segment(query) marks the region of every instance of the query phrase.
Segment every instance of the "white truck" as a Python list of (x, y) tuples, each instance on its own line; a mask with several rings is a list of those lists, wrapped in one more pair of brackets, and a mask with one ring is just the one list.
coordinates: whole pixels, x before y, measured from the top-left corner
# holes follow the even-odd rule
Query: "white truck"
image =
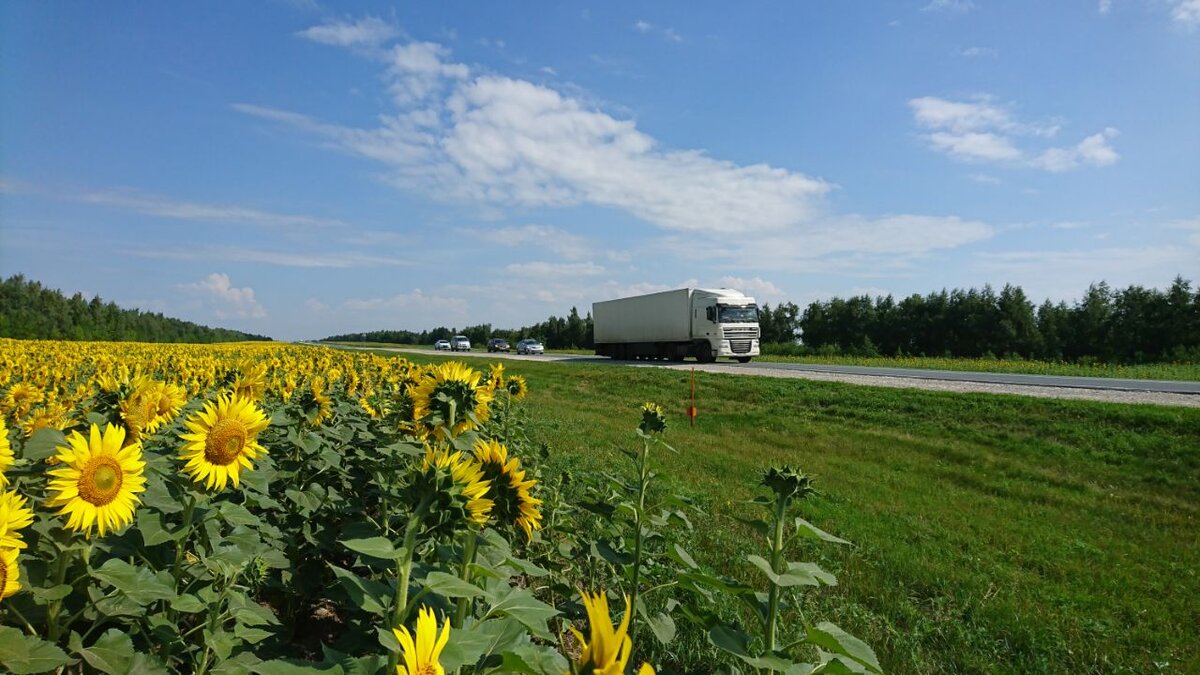
[(759, 340), (758, 309), (754, 299), (732, 289), (684, 289), (656, 293), (593, 303), (592, 310), (595, 354), (618, 359), (665, 359), (681, 361), (690, 355), (705, 363), (721, 358), (731, 358), (745, 364), (760, 353)]

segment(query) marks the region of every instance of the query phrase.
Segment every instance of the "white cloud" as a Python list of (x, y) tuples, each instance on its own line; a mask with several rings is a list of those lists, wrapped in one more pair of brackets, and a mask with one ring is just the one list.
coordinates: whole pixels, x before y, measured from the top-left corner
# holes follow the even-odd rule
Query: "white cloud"
[(787, 298), (787, 293), (774, 283), (757, 276), (750, 278), (731, 276), (725, 276), (717, 280), (716, 286), (738, 290), (755, 298), (759, 303), (768, 302), (777, 302)]
[[(447, 50), (431, 43), (410, 43), (384, 52), (389, 84), (400, 112), (382, 117), (380, 125), (371, 129), (350, 128), (316, 121), (301, 114), (238, 103), (236, 110), (291, 125), (318, 136), (341, 150), (384, 163), (390, 169), (389, 180), (397, 186), (442, 198), (489, 205), (570, 206), (584, 203), (619, 209), (668, 229), (735, 233), (781, 229), (810, 217), (829, 186), (823, 181), (764, 164), (742, 165), (710, 157), (701, 150), (669, 150), (638, 129), (634, 121), (614, 117), (577, 98), (529, 81), (491, 75), (470, 78), (465, 65), (447, 63)], [(434, 96), (448, 86), (447, 95)]]
[(1200, 27), (1200, 0), (1174, 0), (1171, 12), (1171, 16), (1174, 21), (1189, 29)]
[(646, 21), (639, 19), (633, 24), (633, 28), (637, 31), (641, 33), (648, 33), (653, 29), (653, 25)]
[(466, 65), (455, 63), (447, 63), (445, 59), (449, 54), (449, 50), (441, 45), (430, 42), (415, 42), (393, 46), (387, 56), (388, 74), (391, 79), (389, 89), (398, 104), (403, 105), (424, 99), (440, 89), (446, 80), (462, 79), (468, 76), (469, 70)]
[[(440, 295), (436, 293), (428, 294), (418, 288), (408, 292), (398, 293), (389, 297), (346, 300), (343, 305), (346, 309), (357, 312), (414, 312), (420, 315), (429, 315), (441, 317), (461, 318), (467, 315), (468, 304), (465, 299)], [(414, 325), (406, 321), (407, 316), (396, 316), (397, 322), (406, 325)]]
[(988, 132), (967, 132), (963, 133), (935, 132), (926, 137), (932, 148), (961, 160), (986, 160), (993, 161), (1018, 159), (1022, 154), (1007, 137)]
[(355, 252), (294, 252), (252, 249), (243, 247), (190, 247), (161, 249), (139, 248), (130, 249), (128, 253), (136, 257), (170, 260), (197, 260), (201, 261), (220, 260), (231, 262), (251, 263), (304, 268), (352, 268), (386, 266), (406, 266), (414, 264), (410, 260)]
[(0, 187), (0, 192), (12, 194), (26, 194), (111, 207), (159, 217), (206, 222), (236, 223), (283, 229), (341, 227), (346, 226), (347, 222), (337, 219), (310, 215), (277, 213), (236, 205), (204, 203), (181, 200), (163, 196), (123, 190), (63, 190), (49, 189), (14, 181), (5, 181)]
[(986, 174), (975, 173), (967, 175), (969, 179), (975, 182), (983, 184), (999, 184), (1003, 182), (996, 177)]
[(1108, 166), (1117, 162), (1121, 156), (1109, 145), (1109, 140), (1116, 137), (1118, 133), (1116, 129), (1108, 128), (1101, 132), (1088, 137), (1074, 147), (1066, 148), (1050, 148), (1031, 161), (1031, 165), (1052, 172), (1062, 172), (1077, 168), (1082, 165), (1095, 166)]
[(326, 312), (329, 308), (328, 305), (315, 298), (308, 298), (303, 305), (308, 312), (319, 313)]
[(994, 48), (974, 46), (961, 50), (961, 55), (970, 58), (984, 57), (995, 58), (999, 56), (998, 50)]
[(567, 260), (579, 260), (592, 255), (595, 249), (586, 238), (573, 234), (555, 226), (543, 225), (525, 225), (495, 228), (484, 228), (463, 230), (469, 235), (487, 243), (509, 247), (528, 247), (532, 246), (548, 250)]
[(373, 17), (366, 17), (353, 22), (332, 21), (300, 31), (296, 35), (319, 43), (346, 47), (359, 46), (376, 46), (399, 35), (399, 30), (381, 19)]
[(975, 6), (973, 0), (931, 0), (928, 4), (922, 7), (920, 11), (929, 12), (940, 11), (944, 12), (965, 13), (971, 11)]
[(1197, 273), (1200, 259), (1195, 248), (1173, 245), (1158, 245), (1138, 247), (1113, 247), (1098, 249), (1076, 249), (1055, 251), (1039, 250), (978, 253), (979, 270), (996, 274), (998, 278), (1023, 286), (1031, 297), (1069, 298), (1075, 296), (1089, 284), (1103, 280), (1116, 288), (1132, 284), (1158, 286), (1167, 283), (1177, 272), (1186, 276)]
[(540, 261), (524, 263), (514, 263), (506, 266), (505, 271), (510, 275), (532, 278), (546, 278), (563, 277), (572, 278), (584, 276), (594, 276), (604, 274), (605, 268), (592, 262), (572, 263), (556, 263)]
[(1111, 10), (1112, 4), (1112, 0), (1098, 0), (1098, 12), (1103, 15), (1107, 15)]
[(238, 318), (246, 318), (261, 319), (267, 316), (265, 310), (256, 300), (254, 291), (251, 287), (235, 288), (228, 275), (221, 273), (213, 273), (204, 279), (195, 283), (179, 285), (180, 289), (201, 296), (213, 311), (215, 317), (219, 319)]
[(957, 101), (927, 96), (908, 101), (917, 125), (927, 130), (923, 137), (932, 149), (959, 161), (998, 163), (1014, 167), (1025, 166), (1053, 172), (1061, 172), (1085, 166), (1110, 166), (1121, 158), (1109, 142), (1119, 134), (1111, 127), (1085, 138), (1075, 146), (1046, 148), (1039, 150), (1019, 147), (1016, 141), (1022, 137), (1054, 137), (1061, 127), (1054, 121), (1031, 123), (1018, 120), (1005, 108), (996, 104), (989, 96), (977, 96), (965, 101)]

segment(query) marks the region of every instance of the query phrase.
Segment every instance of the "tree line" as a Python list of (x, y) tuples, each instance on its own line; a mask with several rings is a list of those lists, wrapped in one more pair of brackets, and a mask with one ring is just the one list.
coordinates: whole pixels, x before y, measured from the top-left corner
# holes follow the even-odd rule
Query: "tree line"
[(443, 339), (447, 340), (456, 335), (465, 335), (475, 347), (485, 345), (488, 339), (495, 337), (504, 338), (514, 346), (517, 341), (528, 338), (538, 339), (549, 349), (589, 349), (593, 347), (593, 323), (590, 312), (583, 317), (573, 306), (566, 317), (551, 316), (546, 321), (515, 329), (496, 329), (489, 323), (468, 326), (463, 329), (442, 327), (422, 331), (400, 330), (380, 330), (368, 332), (343, 334), (327, 337), (324, 341), (351, 342), (376, 342), (402, 344), (430, 344)]
[(88, 300), (80, 292), (67, 299), (60, 290), (45, 287), (37, 281), (28, 280), (22, 275), (14, 275), (0, 282), (0, 337), (31, 339), (162, 342), (203, 343), (270, 340), (270, 338), (222, 328), (214, 328), (135, 309), (122, 309), (112, 302), (104, 302), (98, 295)]
[(1193, 291), (1190, 282), (1178, 276), (1166, 291), (1134, 285), (1118, 291), (1103, 283), (1092, 284), (1081, 299), (1071, 304), (1045, 301), (1036, 308), (1019, 286), (1007, 285), (997, 294), (991, 286), (912, 295), (897, 302), (892, 296), (838, 298), (810, 304), (795, 323), (804, 350), (830, 354), (977, 357), (1017, 357), (1029, 359), (1131, 363), (1162, 361), (1200, 361), (1200, 289)]

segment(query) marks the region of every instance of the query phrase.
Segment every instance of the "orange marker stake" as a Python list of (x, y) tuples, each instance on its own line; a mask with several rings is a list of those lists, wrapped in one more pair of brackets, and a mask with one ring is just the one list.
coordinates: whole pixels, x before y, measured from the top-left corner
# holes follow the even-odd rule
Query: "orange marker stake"
[(691, 368), (691, 404), (688, 408), (688, 417), (691, 421), (691, 426), (696, 426), (696, 416), (701, 412), (696, 410), (696, 368)]

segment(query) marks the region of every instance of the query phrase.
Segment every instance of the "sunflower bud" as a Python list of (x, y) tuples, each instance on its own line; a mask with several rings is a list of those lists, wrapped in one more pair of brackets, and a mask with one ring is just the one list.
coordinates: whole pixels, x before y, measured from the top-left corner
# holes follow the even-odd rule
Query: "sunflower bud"
[(639, 425), (639, 429), (644, 433), (648, 434), (665, 432), (666, 426), (666, 418), (663, 409), (660, 405), (651, 402), (647, 402), (641, 407), (642, 419)]
[(787, 500), (796, 499), (803, 499), (815, 492), (812, 477), (789, 466), (777, 468), (770, 468), (764, 473), (761, 484), (770, 489), (781, 499)]

